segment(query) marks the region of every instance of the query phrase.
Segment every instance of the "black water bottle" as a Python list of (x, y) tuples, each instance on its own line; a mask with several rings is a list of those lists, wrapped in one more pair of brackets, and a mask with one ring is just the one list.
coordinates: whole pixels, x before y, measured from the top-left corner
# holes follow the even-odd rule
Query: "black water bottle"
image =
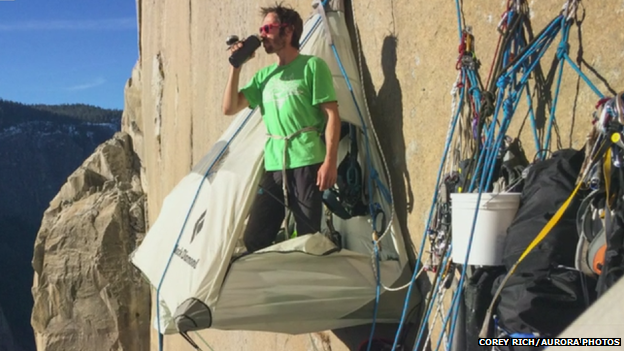
[(255, 35), (251, 35), (243, 41), (243, 45), (230, 56), (229, 61), (233, 67), (237, 68), (241, 66), (252, 54), (255, 50), (259, 48), (262, 42), (259, 36)]

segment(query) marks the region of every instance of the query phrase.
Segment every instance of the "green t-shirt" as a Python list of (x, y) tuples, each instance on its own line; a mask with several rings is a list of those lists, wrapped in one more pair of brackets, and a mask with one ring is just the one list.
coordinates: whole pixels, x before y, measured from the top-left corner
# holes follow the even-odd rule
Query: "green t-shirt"
[[(320, 134), (325, 128), (325, 117), (318, 104), (336, 101), (336, 95), (331, 72), (325, 61), (318, 57), (299, 54), (293, 61), (286, 65), (281, 66), (274, 64), (258, 71), (247, 85), (241, 89), (252, 109), (259, 105), (268, 134), (286, 137), (306, 127), (313, 126), (318, 131), (304, 132), (290, 139), (287, 151), (286, 168), (290, 169), (320, 163), (324, 161), (326, 150), (325, 144), (320, 140)], [(285, 140), (277, 138), (269, 137), (265, 145), (265, 170), (270, 171), (281, 170), (284, 150)]]

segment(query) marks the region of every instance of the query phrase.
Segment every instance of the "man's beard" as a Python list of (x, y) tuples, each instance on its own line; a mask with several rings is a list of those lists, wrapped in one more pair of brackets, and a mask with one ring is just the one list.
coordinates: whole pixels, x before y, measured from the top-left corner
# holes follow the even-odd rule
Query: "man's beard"
[(265, 51), (267, 54), (271, 54), (276, 52), (285, 47), (285, 39), (281, 36), (279, 36), (272, 40), (266, 40), (265, 38), (264, 45)]

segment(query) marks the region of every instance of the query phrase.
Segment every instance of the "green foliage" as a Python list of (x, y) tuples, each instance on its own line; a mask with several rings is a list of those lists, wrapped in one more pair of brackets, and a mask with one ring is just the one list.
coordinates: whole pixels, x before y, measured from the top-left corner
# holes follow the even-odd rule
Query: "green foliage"
[(122, 110), (105, 109), (91, 105), (79, 104), (44, 105), (42, 104), (28, 105), (7, 100), (0, 99), (0, 130), (23, 123), (34, 121), (43, 121), (61, 123), (110, 123), (119, 124), (121, 119)]

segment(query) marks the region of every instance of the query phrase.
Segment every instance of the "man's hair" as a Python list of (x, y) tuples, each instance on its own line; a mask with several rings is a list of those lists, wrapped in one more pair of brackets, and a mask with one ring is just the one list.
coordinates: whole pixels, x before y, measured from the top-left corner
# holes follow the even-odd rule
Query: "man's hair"
[[(270, 13), (275, 13), (278, 19), (281, 24), (287, 24), (288, 26), (292, 26), (293, 30), (291, 42), (291, 45), (297, 49), (299, 49), (300, 45), (299, 41), (303, 30), (303, 23), (302, 19), (298, 13), (294, 9), (285, 6), (281, 3), (277, 4), (267, 7), (261, 7), (261, 13), (264, 18)], [(280, 35), (284, 35), (285, 28), (280, 28)]]

